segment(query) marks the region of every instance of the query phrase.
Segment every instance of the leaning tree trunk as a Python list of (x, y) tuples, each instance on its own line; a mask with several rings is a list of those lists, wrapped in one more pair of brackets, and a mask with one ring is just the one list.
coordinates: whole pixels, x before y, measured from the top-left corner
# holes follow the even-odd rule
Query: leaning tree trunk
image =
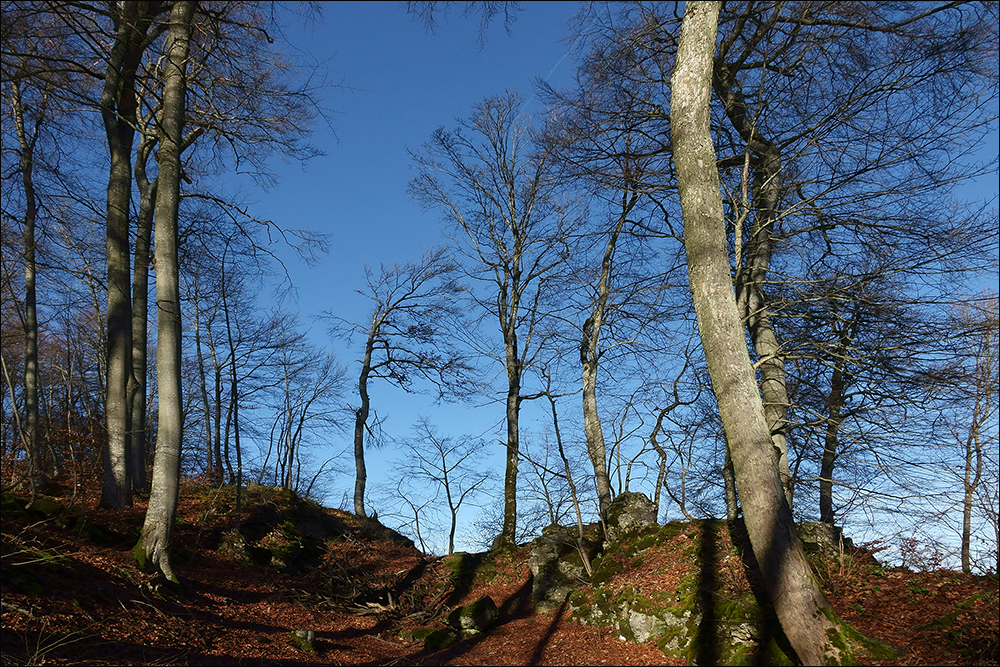
[(181, 447), (182, 443), (181, 330), (178, 258), (178, 214), (180, 195), (181, 142), (185, 113), (186, 69), (194, 1), (179, 1), (171, 8), (165, 64), (161, 124), (163, 134), (159, 154), (158, 192), (156, 202), (155, 243), (158, 326), (157, 357), (158, 402), (159, 406), (157, 439), (150, 499), (140, 540), (136, 548), (147, 569), (156, 569), (172, 582), (178, 581), (171, 567), (169, 554), (178, 503)]
[(686, 4), (672, 81), (671, 118), (673, 149), (682, 208), (689, 279), (702, 343), (734, 465), (736, 482), (752, 547), (783, 630), (799, 658), (805, 664), (839, 663), (850, 656), (843, 655), (841, 629), (809, 566), (795, 528), (774, 457), (771, 436), (746, 344), (743, 325), (732, 288), (718, 171), (710, 130), (711, 81), (720, 2), (703, 2)]
[(713, 85), (724, 106), (728, 118), (755, 157), (752, 190), (755, 210), (751, 232), (747, 243), (742, 246), (742, 239), (736, 239), (741, 248), (736, 259), (736, 283), (738, 307), (745, 322), (758, 360), (765, 416), (770, 430), (782, 483), (788, 504), (793, 503), (793, 488), (789, 465), (786, 433), (789, 402), (784, 362), (780, 345), (770, 319), (770, 311), (763, 288), (769, 268), (774, 241), (773, 233), (780, 193), (781, 151), (748, 117), (748, 111), (734, 74), (728, 64), (721, 59), (715, 59)]

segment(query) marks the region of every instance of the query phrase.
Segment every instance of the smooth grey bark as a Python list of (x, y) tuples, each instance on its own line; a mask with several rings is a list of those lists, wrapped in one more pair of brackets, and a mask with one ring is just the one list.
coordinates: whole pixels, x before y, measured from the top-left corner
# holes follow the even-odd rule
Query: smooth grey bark
[[(752, 165), (753, 179), (750, 185), (754, 211), (752, 227), (747, 242), (737, 237), (736, 278), (737, 301), (758, 360), (765, 415), (769, 426), (784, 490), (789, 507), (793, 504), (793, 485), (789, 467), (786, 431), (789, 402), (783, 353), (772, 324), (764, 288), (774, 244), (773, 234), (779, 203), (782, 162), (780, 149), (764, 135), (748, 115), (747, 106), (730, 66), (721, 58), (715, 58), (713, 86), (724, 107), (728, 119), (740, 135), (754, 159), (748, 161)], [(736, 229), (737, 236), (742, 236), (742, 229)]]
[(605, 517), (612, 500), (612, 496), (607, 464), (607, 451), (597, 405), (596, 383), (600, 359), (600, 334), (608, 308), (610, 281), (614, 266), (613, 258), (618, 238), (627, 220), (627, 216), (637, 203), (639, 197), (634, 193), (623, 193), (621, 213), (614, 228), (610, 231), (603, 255), (596, 296), (590, 315), (582, 327), (582, 337), (580, 355), (582, 370), (582, 407), (587, 450), (595, 473), (595, 481), (601, 517)]
[(132, 500), (128, 440), (130, 406), (128, 396), (128, 383), (131, 372), (131, 332), (129, 215), (132, 179), (132, 152), (137, 112), (136, 73), (143, 53), (148, 45), (147, 33), (161, 2), (123, 2), (115, 8), (118, 12), (115, 39), (108, 60), (100, 105), (110, 157), (106, 212), (107, 294), (106, 402), (105, 407), (107, 442), (104, 482), (101, 505), (117, 509), (130, 505)]
[(831, 640), (843, 638), (838, 623), (809, 566), (795, 528), (773, 452), (774, 447), (746, 343), (744, 329), (732, 285), (718, 170), (710, 129), (710, 95), (720, 2), (686, 3), (671, 88), (671, 133), (683, 215), (689, 278), (703, 348), (733, 460), (737, 486), (743, 505), (744, 518), (755, 556), (785, 634), (803, 664), (838, 664), (849, 657)]
[(157, 186), (157, 180), (149, 181), (146, 170), (146, 164), (155, 144), (155, 138), (145, 135), (140, 143), (134, 167), (135, 180), (139, 193), (139, 209), (137, 217), (136, 236), (133, 263), (131, 328), (132, 361), (128, 389), (130, 408), (130, 449), (129, 456), (132, 490), (144, 490), (146, 485), (146, 422), (148, 327), (148, 289), (152, 230)]
[(23, 226), (25, 292), (23, 328), (25, 339), (24, 366), (24, 394), (25, 410), (23, 436), (27, 462), (27, 478), (29, 483), (31, 499), (33, 503), (38, 488), (40, 467), (38, 428), (39, 416), (39, 393), (38, 338), (35, 253), (36, 249), (35, 227), (38, 210), (38, 202), (33, 180), (34, 154), (39, 134), (39, 130), (44, 118), (47, 95), (43, 95), (41, 107), (37, 112), (34, 128), (29, 132), (25, 122), (20, 82), (15, 80), (11, 82), (12, 97), (10, 101), (18, 144), (18, 153), (21, 182), (25, 199)]
[(164, 65), (163, 99), (160, 120), (161, 135), (158, 159), (159, 168), (155, 217), (155, 243), (158, 326), (157, 352), (158, 416), (157, 441), (149, 503), (137, 551), (142, 550), (141, 558), (146, 569), (158, 571), (170, 581), (179, 583), (170, 565), (170, 550), (178, 503), (181, 451), (183, 436), (183, 414), (181, 372), (181, 320), (178, 249), (178, 214), (180, 198), (181, 144), (185, 114), (186, 70), (195, 1), (177, 1), (171, 9)]

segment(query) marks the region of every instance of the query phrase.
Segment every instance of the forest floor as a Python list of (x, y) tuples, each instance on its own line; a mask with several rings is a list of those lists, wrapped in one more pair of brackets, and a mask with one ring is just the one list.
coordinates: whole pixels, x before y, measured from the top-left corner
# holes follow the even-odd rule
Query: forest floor
[[(226, 545), (233, 528), (266, 510), (280, 522), (284, 495), (248, 490), (240, 513), (213, 488), (187, 480), (182, 490), (173, 560), (182, 587), (177, 590), (140, 571), (131, 552), (141, 528), (147, 500), (137, 496), (133, 507), (118, 513), (96, 508), (95, 498), (80, 498), (67, 510), (68, 498), (44, 497), (34, 510), (24, 511), (24, 499), (4, 494), (2, 529), (2, 664), (339, 665), (418, 665), (441, 664), (514, 665), (632, 665), (687, 664), (684, 660), (665, 656), (655, 645), (624, 642), (612, 629), (583, 626), (570, 620), (568, 609), (538, 615), (533, 609), (527, 545), (497, 561), (489, 576), (458, 581), (445, 560), (425, 556), (391, 531), (338, 510), (318, 509), (343, 529), (340, 538), (326, 541), (308, 564), (279, 571), (268, 565), (243, 564)], [(861, 633), (897, 651), (895, 660), (862, 662), (889, 665), (955, 665), (996, 664), (998, 657), (998, 580), (950, 571), (915, 572), (881, 566), (868, 554), (813, 565), (838, 615)], [(450, 609), (489, 594), (500, 609), (499, 627), (438, 652), (428, 651), (408, 633), (419, 627), (444, 627), (440, 620)], [(647, 567), (621, 574), (646, 590), (672, 578), (661, 566), (654, 578)], [(296, 646), (290, 634), (302, 628), (316, 632), (312, 652)]]

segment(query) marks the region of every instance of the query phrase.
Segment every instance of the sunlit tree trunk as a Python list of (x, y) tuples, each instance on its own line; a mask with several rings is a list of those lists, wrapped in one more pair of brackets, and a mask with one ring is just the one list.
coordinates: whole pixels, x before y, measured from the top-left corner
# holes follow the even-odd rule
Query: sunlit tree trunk
[[(781, 348), (772, 324), (764, 287), (768, 272), (774, 243), (773, 235), (780, 195), (781, 157), (780, 149), (765, 136), (749, 116), (745, 102), (730, 67), (722, 59), (716, 58), (714, 68), (713, 86), (722, 102), (730, 122), (747, 144), (747, 149), (753, 156), (752, 200), (754, 209), (753, 222), (747, 242), (737, 239), (740, 250), (736, 258), (736, 279), (737, 301), (759, 363), (760, 381), (766, 419), (770, 429), (779, 471), (788, 504), (793, 503), (793, 487), (789, 467), (786, 428), (789, 402), (784, 361)], [(742, 234), (742, 229), (737, 229), (736, 234)]]
[(753, 551), (785, 634), (803, 664), (838, 663), (847, 658), (832, 640), (842, 637), (831, 608), (808, 565), (792, 519), (773, 451), (774, 447), (747, 347), (743, 324), (732, 286), (718, 170), (710, 129), (711, 82), (720, 1), (686, 4), (671, 87), (671, 134), (684, 222), (684, 234), (690, 284), (702, 343), (732, 457), (745, 520)]
[(162, 135), (158, 160), (159, 165), (155, 242), (158, 325), (157, 358), (158, 402), (159, 407), (157, 439), (150, 499), (141, 538), (137, 550), (142, 549), (146, 567), (157, 570), (172, 582), (178, 581), (171, 567), (169, 554), (178, 503), (181, 447), (182, 443), (181, 322), (178, 259), (178, 213), (180, 196), (181, 140), (185, 115), (186, 61), (188, 55), (194, 2), (178, 1), (171, 8), (164, 73), (163, 102), (161, 117)]
[(584, 426), (588, 453), (595, 471), (595, 482), (601, 515), (605, 516), (612, 499), (607, 464), (607, 451), (597, 407), (596, 384), (600, 353), (600, 334), (608, 306), (614, 252), (617, 241), (628, 215), (638, 198), (627, 193), (623, 196), (621, 214), (614, 229), (610, 233), (603, 256), (596, 297), (590, 316), (583, 326), (580, 357), (582, 368), (582, 395)]

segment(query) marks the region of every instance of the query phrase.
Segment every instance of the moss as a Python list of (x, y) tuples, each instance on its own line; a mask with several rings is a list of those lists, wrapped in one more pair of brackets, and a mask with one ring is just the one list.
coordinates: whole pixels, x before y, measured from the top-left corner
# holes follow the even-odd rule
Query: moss
[(292, 641), (295, 646), (303, 650), (310, 652), (315, 652), (314, 646), (315, 634), (313, 630), (292, 630), (289, 634)]
[(416, 642), (423, 642), (432, 633), (436, 631), (436, 628), (424, 627), (408, 631), (399, 636), (406, 640)]
[(424, 648), (428, 651), (437, 651), (448, 647), (459, 641), (459, 637), (458, 633), (450, 629), (437, 629), (429, 633), (424, 640)]

